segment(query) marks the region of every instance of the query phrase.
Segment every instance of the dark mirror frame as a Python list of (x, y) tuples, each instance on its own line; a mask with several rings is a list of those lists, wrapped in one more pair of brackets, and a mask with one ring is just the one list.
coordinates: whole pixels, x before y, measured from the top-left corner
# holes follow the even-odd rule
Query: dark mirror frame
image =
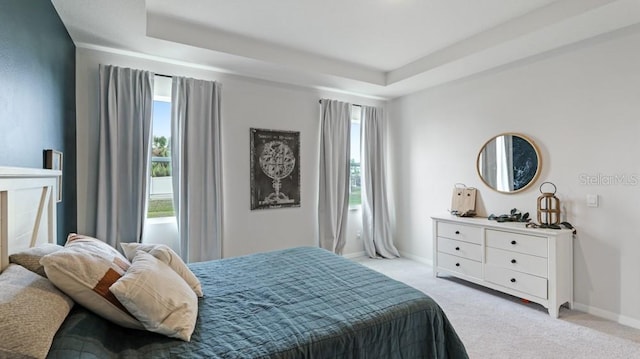
[[(524, 135), (517, 133), (508, 132), (499, 134), (486, 141), (481, 148), (478, 154), (476, 162), (476, 169), (479, 176), (485, 185), (494, 190), (501, 193), (510, 194), (517, 193), (525, 190), (534, 184), (539, 176), (542, 168), (542, 159), (539, 151), (536, 145), (531, 139)], [(525, 162), (529, 159), (531, 159), (531, 155), (535, 154), (535, 161), (537, 164), (535, 171), (532, 177), (530, 174), (526, 177), (529, 181), (515, 189), (509, 190), (508, 191), (496, 188), (497, 186), (491, 184), (485, 175), (482, 167), (481, 169), (481, 161), (483, 154), (489, 145), (501, 136), (508, 136), (517, 137), (523, 140), (525, 145), (528, 145), (532, 148), (527, 148), (528, 154), (520, 153), (526, 156), (516, 156), (515, 160), (519, 162)], [(523, 166), (527, 164), (518, 164), (514, 163), (513, 166), (517, 170), (518, 166)]]

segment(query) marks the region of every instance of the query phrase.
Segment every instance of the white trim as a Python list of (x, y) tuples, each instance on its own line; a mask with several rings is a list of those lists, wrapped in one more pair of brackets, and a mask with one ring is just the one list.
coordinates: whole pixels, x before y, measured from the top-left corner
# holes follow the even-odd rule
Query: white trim
[(347, 253), (341, 255), (345, 258), (349, 259), (353, 259), (363, 257), (367, 256), (366, 255), (364, 251), (359, 252)]
[(640, 329), (640, 320), (605, 310), (580, 303), (574, 302), (573, 305), (573, 309), (587, 313), (595, 316), (613, 321), (618, 323), (624, 325), (638, 329)]
[(171, 98), (170, 96), (166, 96), (154, 95), (153, 101), (157, 101), (162, 102), (171, 103)]
[(424, 264), (431, 266), (433, 266), (433, 261), (430, 259), (414, 255), (403, 251), (399, 251), (401, 257), (405, 258)]
[(186, 67), (211, 71), (226, 74), (239, 74), (234, 71), (229, 71), (221, 68), (193, 63), (154, 55), (144, 54), (139, 52), (119, 49), (87, 43), (79, 42), (75, 44), (77, 48), (81, 48), (99, 51), (121, 55), (138, 58)]
[(315, 89), (322, 91), (327, 91), (335, 93), (343, 94), (345, 95), (356, 96), (373, 100), (383, 101), (387, 101), (393, 98), (393, 96), (389, 96), (389, 97), (373, 95), (360, 93), (352, 91), (342, 90), (342, 89), (323, 86), (309, 86), (299, 85), (303, 87), (307, 87)]
[(152, 225), (170, 223), (177, 223), (176, 216), (174, 215), (175, 216), (158, 217), (146, 218), (146, 224), (148, 225)]
[(59, 170), (43, 169), (33, 168), (11, 167), (0, 167), (0, 177), (15, 178), (24, 178), (47, 177), (53, 177), (61, 175), (63, 173)]

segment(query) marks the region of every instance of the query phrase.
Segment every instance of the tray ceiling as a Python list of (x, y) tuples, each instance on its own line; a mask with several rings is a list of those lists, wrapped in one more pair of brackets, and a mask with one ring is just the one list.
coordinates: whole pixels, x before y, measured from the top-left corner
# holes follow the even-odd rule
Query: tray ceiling
[(334, 0), (312, 1), (289, 0), (185, 0), (52, 0), (54, 5), (76, 46), (122, 53), (246, 76), (318, 88), (325, 88), (383, 99), (393, 98), (465, 77), (596, 36), (640, 23), (640, 0), (634, 0), (395, 0)]

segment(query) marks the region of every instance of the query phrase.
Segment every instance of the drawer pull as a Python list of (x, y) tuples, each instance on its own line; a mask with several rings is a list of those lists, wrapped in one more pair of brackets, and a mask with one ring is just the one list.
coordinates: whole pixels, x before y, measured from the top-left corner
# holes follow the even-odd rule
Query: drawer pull
[(456, 247), (455, 250), (459, 251), (460, 249), (460, 247)]
[(460, 263), (457, 263), (455, 264), (457, 268), (458, 267), (460, 266)]
[(515, 264), (517, 262), (516, 259), (512, 259), (511, 262), (513, 264)]
[(461, 233), (459, 231), (455, 231), (455, 234), (458, 235)]
[(515, 284), (516, 280), (515, 278), (511, 278), (510, 280), (513, 284), (514, 282)]
[(518, 243), (514, 240), (512, 240), (511, 243), (512, 245), (516, 245)]

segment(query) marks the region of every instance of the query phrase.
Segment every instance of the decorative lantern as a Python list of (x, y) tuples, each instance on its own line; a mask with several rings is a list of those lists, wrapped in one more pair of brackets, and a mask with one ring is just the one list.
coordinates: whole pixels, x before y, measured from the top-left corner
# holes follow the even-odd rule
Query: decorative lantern
[[(553, 183), (549, 182), (545, 182), (540, 185), (540, 191), (542, 194), (537, 200), (537, 217), (539, 224), (544, 225), (558, 225), (560, 222), (560, 201), (555, 195), (557, 188)], [(550, 184), (554, 189), (552, 193), (548, 192), (543, 192), (542, 187), (546, 184)]]

